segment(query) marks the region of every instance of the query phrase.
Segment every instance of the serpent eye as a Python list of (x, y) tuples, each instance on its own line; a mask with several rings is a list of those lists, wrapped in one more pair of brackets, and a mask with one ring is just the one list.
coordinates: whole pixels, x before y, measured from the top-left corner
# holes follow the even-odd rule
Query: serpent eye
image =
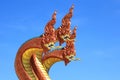
[(47, 47), (53, 47), (54, 45), (55, 44), (51, 44)]
[(70, 38), (69, 35), (65, 35), (63, 38), (64, 40), (68, 40)]
[(54, 48), (54, 42), (50, 42), (50, 43), (43, 45), (49, 49)]
[(66, 36), (65, 35), (64, 39), (68, 39), (70, 37)]
[(54, 43), (52, 42), (48, 44), (49, 49), (50, 48), (53, 48), (54, 47)]
[(73, 59), (74, 57), (75, 56), (70, 56), (69, 59)]
[(74, 55), (70, 55), (68, 56), (65, 57), (70, 61), (74, 59)]

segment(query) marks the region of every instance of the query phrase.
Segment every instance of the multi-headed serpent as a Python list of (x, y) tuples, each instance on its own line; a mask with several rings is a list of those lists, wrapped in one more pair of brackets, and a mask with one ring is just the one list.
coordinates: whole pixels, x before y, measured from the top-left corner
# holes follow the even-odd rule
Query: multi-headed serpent
[[(50, 80), (50, 78), (48, 74), (49, 71), (51, 66), (55, 63), (59, 61), (64, 61), (66, 66), (70, 61), (75, 60), (79, 60), (78, 58), (74, 58), (74, 57), (76, 54), (74, 44), (75, 41), (74, 40), (76, 36), (76, 26), (74, 29), (71, 34), (70, 25), (70, 20), (72, 16), (73, 12), (73, 6), (72, 6), (69, 11), (62, 20), (62, 24), (59, 28), (55, 30), (54, 27), (55, 22), (56, 24), (56, 11), (53, 13), (52, 18), (47, 24), (45, 27), (45, 33), (38, 37), (34, 38), (31, 39), (25, 42), (19, 49), (16, 56), (15, 63), (15, 67), (16, 73), (19, 79), (20, 80)], [(54, 44), (58, 41), (60, 45), (65, 42), (66, 42), (66, 46), (63, 48), (62, 48), (59, 46), (55, 47)], [(53, 47), (55, 49), (51, 51), (50, 51)]]

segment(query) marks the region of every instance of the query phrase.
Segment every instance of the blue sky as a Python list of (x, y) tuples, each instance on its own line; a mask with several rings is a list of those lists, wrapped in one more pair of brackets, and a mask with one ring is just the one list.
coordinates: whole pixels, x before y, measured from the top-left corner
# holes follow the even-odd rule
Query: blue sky
[(60, 23), (61, 25), (61, 20), (66, 13), (67, 13), (69, 8), (73, 3), (75, 5), (74, 14), (71, 21), (72, 21), (71, 28), (72, 30), (75, 25), (78, 25), (76, 42), (75, 46), (76, 46), (77, 57), (81, 58), (81, 61), (76, 62), (72, 62), (66, 66), (65, 66), (63, 62), (56, 63), (51, 69), (50, 71), (50, 75), (52, 80), (120, 80), (120, 0), (40, 0), (1, 0), (0, 3), (0, 54), (1, 52), (0, 61), (0, 80), (18, 80), (14, 68), (14, 62), (17, 50), (18, 50), (22, 43), (23, 43), (29, 39), (40, 35), (43, 33), (44, 27), (46, 24), (51, 18), (52, 13), (56, 10), (57, 10), (57, 23), (55, 24), (55, 28), (59, 27)]

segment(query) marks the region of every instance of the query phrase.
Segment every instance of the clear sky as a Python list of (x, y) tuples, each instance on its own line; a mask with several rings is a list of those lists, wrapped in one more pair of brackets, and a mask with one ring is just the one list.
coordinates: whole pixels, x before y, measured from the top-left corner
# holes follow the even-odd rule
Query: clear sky
[(75, 45), (77, 54), (76, 57), (82, 58), (81, 59), (81, 61), (76, 62), (72, 62), (66, 66), (65, 66), (63, 62), (56, 63), (51, 69), (49, 74), (52, 80), (120, 80), (120, 0), (0, 0), (0, 80), (18, 80), (17, 76), (16, 75), (14, 67), (14, 62), (17, 50), (18, 50), (22, 43), (32, 38), (40, 35), (43, 33), (44, 27), (46, 24), (51, 18), (52, 13), (56, 10), (57, 10), (57, 23), (55, 24), (55, 28), (59, 27), (61, 23), (61, 20), (63, 17), (68, 11), (72, 4), (74, 4), (75, 5), (74, 14), (71, 21), (71, 30), (76, 24), (78, 27), (77, 32), (77, 36)]

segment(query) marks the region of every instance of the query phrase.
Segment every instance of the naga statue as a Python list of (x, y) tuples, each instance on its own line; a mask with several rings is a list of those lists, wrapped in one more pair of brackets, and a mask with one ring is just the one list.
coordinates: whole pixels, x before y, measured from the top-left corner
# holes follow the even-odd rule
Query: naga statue
[[(70, 20), (73, 14), (73, 12), (74, 6), (72, 6), (67, 14), (63, 17), (61, 26), (57, 29), (54, 28), (54, 24), (56, 23), (56, 16), (57, 12), (55, 11), (52, 16), (52, 19), (47, 23), (45, 27), (44, 32), (42, 35), (31, 39), (25, 42), (19, 49), (16, 55), (15, 64), (15, 70), (17, 75), (19, 79), (20, 80), (51, 80), (49, 75), (48, 73), (53, 64), (57, 63), (55, 62), (64, 61), (66, 66), (69, 62), (79, 60), (79, 58), (75, 58), (76, 53), (74, 43), (75, 43), (76, 33), (76, 28), (75, 26), (71, 33), (70, 26), (71, 21)], [(65, 47), (61, 47), (61, 46), (65, 41), (66, 45)], [(57, 42), (59, 42), (59, 46), (55, 46), (56, 41)]]

